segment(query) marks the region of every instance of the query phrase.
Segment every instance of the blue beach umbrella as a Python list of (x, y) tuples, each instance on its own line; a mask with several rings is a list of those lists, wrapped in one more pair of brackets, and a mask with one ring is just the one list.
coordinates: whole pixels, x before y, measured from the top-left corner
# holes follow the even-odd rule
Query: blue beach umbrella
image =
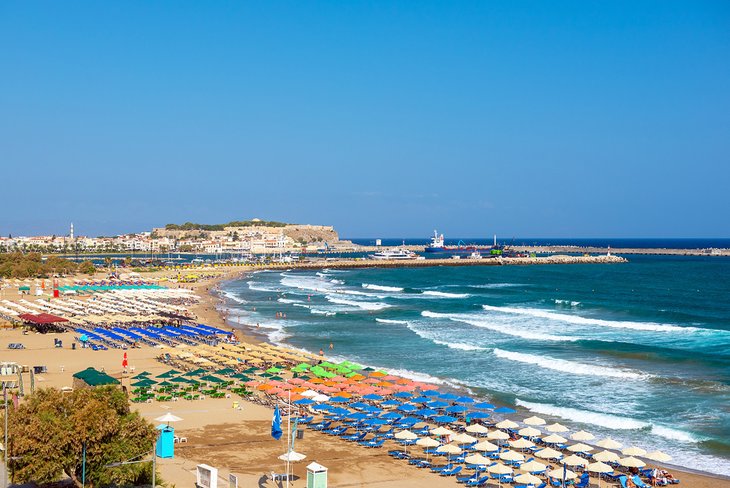
[(440, 393), (436, 390), (428, 390), (424, 392), (421, 395), (431, 397), (440, 396)]
[(395, 420), (400, 419), (403, 417), (397, 413), (393, 412), (388, 412), (379, 417), (389, 420)]
[(479, 409), (490, 410), (494, 409), (495, 407), (493, 404), (485, 402), (481, 402), (473, 405), (473, 408)]
[(382, 410), (372, 405), (368, 405), (362, 409), (363, 410), (372, 413), (378, 413), (378, 414), (383, 411)]
[(368, 406), (368, 404), (361, 402), (357, 402), (350, 404), (351, 409), (352, 408), (359, 409), (363, 409)]
[(432, 400), (431, 399), (431, 398), (425, 396), (421, 396), (410, 400), (412, 403), (426, 403)]
[(445, 409), (445, 412), (452, 413), (462, 413), (468, 411), (468, 408), (464, 406), (460, 405), (454, 405)]
[(363, 420), (369, 418), (368, 415), (362, 412), (354, 412), (356, 413), (352, 413), (347, 416), (348, 419), (357, 420)]
[(471, 404), (475, 403), (475, 400), (469, 397), (459, 397), (455, 399), (455, 403)]
[(401, 402), (391, 399), (392, 400), (387, 400), (381, 403), (381, 406), (396, 406), (396, 407), (401, 405)]
[(308, 398), (303, 398), (293, 402), (293, 404), (298, 405), (310, 405), (316, 402)]
[(404, 392), (399, 392), (394, 394), (393, 397), (398, 398), (410, 398), (414, 395), (410, 393), (403, 391)]
[(442, 415), (440, 416), (434, 417), (433, 420), (437, 423), (452, 423), (457, 421), (457, 418), (450, 416), (446, 415)]
[(397, 408), (397, 410), (410, 413), (415, 411), (419, 409), (415, 406), (410, 404), (404, 404)]
[(431, 417), (439, 414), (438, 410), (430, 409), (425, 408), (414, 412), (414, 414), (423, 417)]
[(450, 400), (455, 400), (460, 397), (457, 396), (457, 395), (450, 393), (447, 393), (440, 395), (441, 400), (442, 399), (452, 401)]
[(442, 409), (450, 405), (446, 402), (438, 401), (434, 401), (426, 404), (427, 407), (429, 408)]
[(472, 412), (466, 416), (468, 417), (466, 418), (473, 419), (485, 419), (490, 417), (490, 414), (485, 412)]
[(364, 395), (363, 398), (369, 400), (374, 401), (378, 401), (383, 399), (384, 398), (380, 395), (374, 394), (366, 394), (368, 395)]
[(386, 419), (379, 418), (375, 417), (376, 418), (370, 418), (365, 420), (364, 422), (365, 424), (374, 425), (384, 425), (388, 423)]
[(495, 413), (502, 413), (507, 414), (516, 413), (516, 410), (506, 407), (501, 407), (494, 410)]
[(338, 396), (334, 396), (336, 397), (331, 397), (329, 401), (333, 403), (347, 403), (351, 400), (349, 398)]
[(414, 417), (406, 417), (397, 422), (399, 426), (405, 426), (407, 427), (412, 426), (421, 422), (423, 421)]
[(330, 411), (332, 407), (332, 406), (325, 404), (318, 404), (311, 407), (313, 410)]

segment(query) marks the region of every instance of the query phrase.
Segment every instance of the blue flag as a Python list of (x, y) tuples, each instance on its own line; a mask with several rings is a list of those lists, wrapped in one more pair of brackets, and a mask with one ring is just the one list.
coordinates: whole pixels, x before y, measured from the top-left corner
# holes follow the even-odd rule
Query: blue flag
[(283, 432), (281, 426), (281, 416), (279, 410), (278, 403), (274, 412), (272, 422), (271, 431), (271, 435), (275, 440), (279, 440), (281, 437)]

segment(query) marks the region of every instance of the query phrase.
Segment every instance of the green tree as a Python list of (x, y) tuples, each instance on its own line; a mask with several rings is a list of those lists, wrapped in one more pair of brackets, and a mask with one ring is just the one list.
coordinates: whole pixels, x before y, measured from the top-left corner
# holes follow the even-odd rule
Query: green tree
[(10, 433), (9, 454), (14, 460), (9, 466), (15, 482), (44, 484), (58, 481), (64, 474), (81, 487), (83, 449), (86, 444), (86, 483), (91, 487), (95, 486), (140, 484), (149, 483), (151, 476), (151, 466), (147, 463), (134, 464), (115, 468), (106, 468), (108, 464), (134, 458), (151, 452), (156, 435), (154, 427), (136, 412), (130, 412), (126, 397), (117, 387), (107, 387), (92, 389), (79, 389), (67, 394), (55, 389), (39, 389), (17, 408), (10, 411), (9, 426)]
[(96, 272), (96, 268), (92, 262), (91, 261), (85, 260), (78, 267), (78, 272), (87, 274), (92, 275)]

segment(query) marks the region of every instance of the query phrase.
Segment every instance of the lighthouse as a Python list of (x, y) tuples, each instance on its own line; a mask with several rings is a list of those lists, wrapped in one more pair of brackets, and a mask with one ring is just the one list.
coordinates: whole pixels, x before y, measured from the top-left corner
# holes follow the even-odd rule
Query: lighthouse
[(74, 226), (72, 222), (70, 225), (70, 232), (69, 236), (72, 241), (74, 240)]

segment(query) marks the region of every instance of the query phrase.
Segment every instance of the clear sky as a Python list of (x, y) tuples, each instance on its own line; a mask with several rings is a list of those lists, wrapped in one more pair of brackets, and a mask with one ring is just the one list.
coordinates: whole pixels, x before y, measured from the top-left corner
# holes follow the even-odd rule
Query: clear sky
[(676, 1), (352, 1), (219, 1), (53, 1), (22, 1), (0, 2), (0, 234), (65, 233), (73, 220), (78, 234), (93, 235), (146, 230), (170, 222), (218, 223), (255, 217), (303, 223), (331, 224), (348, 237), (427, 237), (435, 227), (452, 236), (652, 237), (730, 237), (730, 2)]

